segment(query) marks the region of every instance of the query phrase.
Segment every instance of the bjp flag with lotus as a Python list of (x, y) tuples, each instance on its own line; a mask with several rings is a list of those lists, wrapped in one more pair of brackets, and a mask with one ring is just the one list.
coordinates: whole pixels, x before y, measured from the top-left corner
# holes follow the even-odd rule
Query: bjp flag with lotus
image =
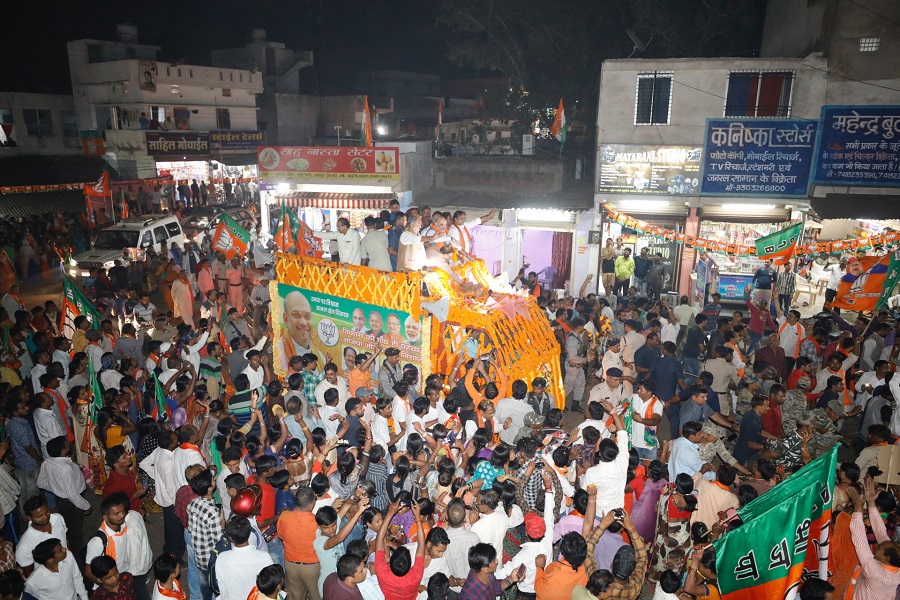
[(859, 258), (851, 257), (848, 262), (845, 274), (841, 277), (836, 296), (830, 306), (849, 310), (866, 311), (875, 310), (883, 305), (890, 296), (900, 277), (900, 250), (883, 256), (866, 256)]

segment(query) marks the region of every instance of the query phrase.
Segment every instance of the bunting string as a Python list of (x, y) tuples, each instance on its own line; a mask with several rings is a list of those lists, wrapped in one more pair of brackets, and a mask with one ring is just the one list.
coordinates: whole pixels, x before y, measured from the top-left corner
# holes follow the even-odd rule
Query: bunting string
[[(703, 248), (709, 251), (737, 257), (757, 257), (756, 245), (747, 245), (731, 244), (688, 235), (660, 227), (632, 217), (615, 209), (610, 204), (604, 204), (603, 208), (606, 212), (609, 219), (625, 227), (669, 241), (673, 241), (683, 245), (687, 248)], [(872, 236), (841, 240), (810, 242), (797, 245), (796, 255), (865, 251), (873, 249), (884, 249), (900, 245), (900, 231), (891, 231), (881, 234), (876, 234)]]

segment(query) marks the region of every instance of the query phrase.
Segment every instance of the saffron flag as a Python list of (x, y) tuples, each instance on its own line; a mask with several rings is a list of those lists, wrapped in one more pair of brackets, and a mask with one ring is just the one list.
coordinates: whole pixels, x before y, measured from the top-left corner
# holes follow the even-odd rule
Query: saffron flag
[(121, 211), (121, 219), (124, 220), (128, 218), (129, 216), (127, 201), (126, 195), (124, 189), (120, 189), (120, 199), (122, 208)]
[(770, 259), (775, 264), (785, 264), (791, 259), (795, 252), (798, 241), (802, 233), (803, 227), (802, 222), (790, 226), (784, 229), (767, 236), (758, 239), (755, 243), (758, 257), (762, 260)]
[(314, 258), (321, 258), (323, 253), (320, 240), (314, 236), (313, 232), (306, 223), (298, 219), (298, 231), (295, 235), (294, 240), (298, 254)]
[(560, 143), (564, 145), (566, 141), (566, 134), (567, 126), (564, 108), (563, 99), (560, 99), (560, 101), (554, 121), (551, 127), (550, 132)]
[(95, 183), (91, 184), (85, 184), (84, 189), (84, 193), (89, 196), (105, 197), (110, 196), (109, 179), (108, 171), (104, 171)]
[(762, 495), (737, 511), (743, 524), (713, 543), (716, 551), (716, 564), (720, 591), (724, 600), (779, 600), (794, 596), (804, 574), (827, 578), (828, 558), (828, 541), (830, 537), (832, 505), (832, 492), (835, 481), (837, 450), (837, 446), (807, 465), (797, 473), (778, 485), (775, 493)]
[(372, 135), (372, 129), (369, 105), (367, 96), (364, 96), (364, 121), (362, 146), (367, 147), (374, 147), (374, 143)]
[(88, 378), (91, 395), (88, 414), (92, 422), (96, 423), (97, 414), (103, 406), (103, 401), (101, 388), (96, 374), (92, 365), (93, 361), (88, 359), (87, 364)]
[(885, 302), (893, 289), (893, 285), (889, 285), (889, 275), (893, 275), (890, 283), (895, 284), (897, 279), (896, 274), (900, 257), (900, 251), (882, 256), (866, 256), (859, 258), (852, 257), (848, 262), (845, 274), (841, 277), (836, 296), (830, 305), (834, 307), (862, 311), (874, 310)]
[(279, 219), (279, 224), (274, 236), (274, 245), (282, 252), (290, 252), (294, 251), (293, 228), (294, 230), (292, 215), (288, 210), (284, 201), (282, 199), (281, 211), (281, 215)]
[(62, 306), (60, 313), (60, 330), (65, 337), (71, 340), (75, 330), (74, 319), (79, 316), (86, 316), (93, 329), (99, 329), (103, 318), (101, 314), (69, 278), (64, 278), (64, 284)]
[(228, 260), (236, 256), (242, 256), (246, 253), (250, 238), (250, 234), (227, 214), (223, 213), (214, 235), (213, 248), (215, 251), (224, 253)]

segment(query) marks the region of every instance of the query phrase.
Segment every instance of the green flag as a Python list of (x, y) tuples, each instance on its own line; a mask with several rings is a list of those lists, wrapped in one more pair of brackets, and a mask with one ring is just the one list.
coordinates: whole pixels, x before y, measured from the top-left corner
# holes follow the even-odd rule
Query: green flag
[(168, 419), (170, 416), (167, 409), (166, 395), (156, 373), (154, 373), (153, 377), (155, 389), (155, 403), (152, 411), (152, 415), (156, 421), (164, 417)]
[(87, 369), (88, 373), (88, 380), (92, 396), (89, 408), (89, 416), (92, 422), (96, 422), (98, 412), (103, 406), (103, 400), (101, 388), (96, 374), (94, 371), (92, 364), (93, 360), (87, 360), (88, 365)]
[(823, 566), (827, 572), (828, 545), (819, 543), (828, 539), (831, 522), (832, 500), (836, 469), (837, 445), (832, 450), (807, 465), (797, 473), (778, 485), (772, 492), (762, 495), (739, 510), (738, 515), (744, 524), (714, 542), (718, 582), (722, 596), (728, 600), (755, 600), (786, 597), (786, 591), (799, 583), (804, 572), (820, 573)]
[(755, 243), (758, 258), (762, 260), (771, 259), (775, 265), (785, 264), (791, 259), (794, 254), (803, 230), (803, 223), (801, 222), (790, 226), (767, 236), (757, 239)]
[(63, 301), (63, 305), (61, 309), (61, 318), (60, 329), (64, 336), (71, 340), (75, 330), (74, 322), (75, 318), (82, 315), (88, 318), (93, 329), (99, 329), (103, 317), (101, 314), (69, 278), (64, 278)]
[(881, 296), (875, 310), (881, 309), (892, 295), (895, 288), (900, 280), (900, 250), (892, 252), (885, 282), (883, 286)]

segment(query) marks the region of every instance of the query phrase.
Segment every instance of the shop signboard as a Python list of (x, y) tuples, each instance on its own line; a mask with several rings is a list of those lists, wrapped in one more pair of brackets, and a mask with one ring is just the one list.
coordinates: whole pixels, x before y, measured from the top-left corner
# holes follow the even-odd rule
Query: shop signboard
[(259, 182), (303, 182), (312, 179), (381, 180), (396, 180), (400, 179), (399, 160), (399, 147), (313, 147), (267, 146), (258, 148)]
[(210, 132), (211, 150), (216, 152), (221, 151), (245, 151), (256, 152), (258, 146), (265, 146), (265, 132), (261, 131), (238, 131), (218, 130)]
[(816, 183), (835, 185), (893, 187), (900, 186), (900, 106), (826, 106), (822, 107), (821, 130), (812, 180)]
[(703, 173), (701, 178), (700, 195), (727, 196), (794, 197), (806, 198), (815, 143), (817, 123), (799, 119), (708, 119), (703, 154)]
[(272, 307), (273, 323), (275, 327), (275, 355), (282, 372), (287, 372), (287, 361), (293, 356), (311, 352), (317, 355), (321, 364), (328, 362), (327, 356), (346, 374), (357, 354), (376, 352), (379, 345), (395, 347), (400, 350), (401, 365), (414, 364), (422, 373), (422, 321), (405, 312), (279, 283)]
[(181, 131), (159, 132), (145, 132), (148, 152), (153, 157), (182, 157), (186, 160), (209, 157), (210, 153), (210, 134), (206, 132), (185, 132)]
[(745, 288), (751, 283), (752, 275), (720, 274), (718, 280), (718, 292), (724, 301), (743, 301), (745, 297)]
[(695, 195), (699, 189), (702, 148), (697, 147), (667, 146), (648, 146), (609, 144), (602, 144), (600, 148), (600, 174), (597, 188), (599, 192), (611, 193), (636, 194)]

